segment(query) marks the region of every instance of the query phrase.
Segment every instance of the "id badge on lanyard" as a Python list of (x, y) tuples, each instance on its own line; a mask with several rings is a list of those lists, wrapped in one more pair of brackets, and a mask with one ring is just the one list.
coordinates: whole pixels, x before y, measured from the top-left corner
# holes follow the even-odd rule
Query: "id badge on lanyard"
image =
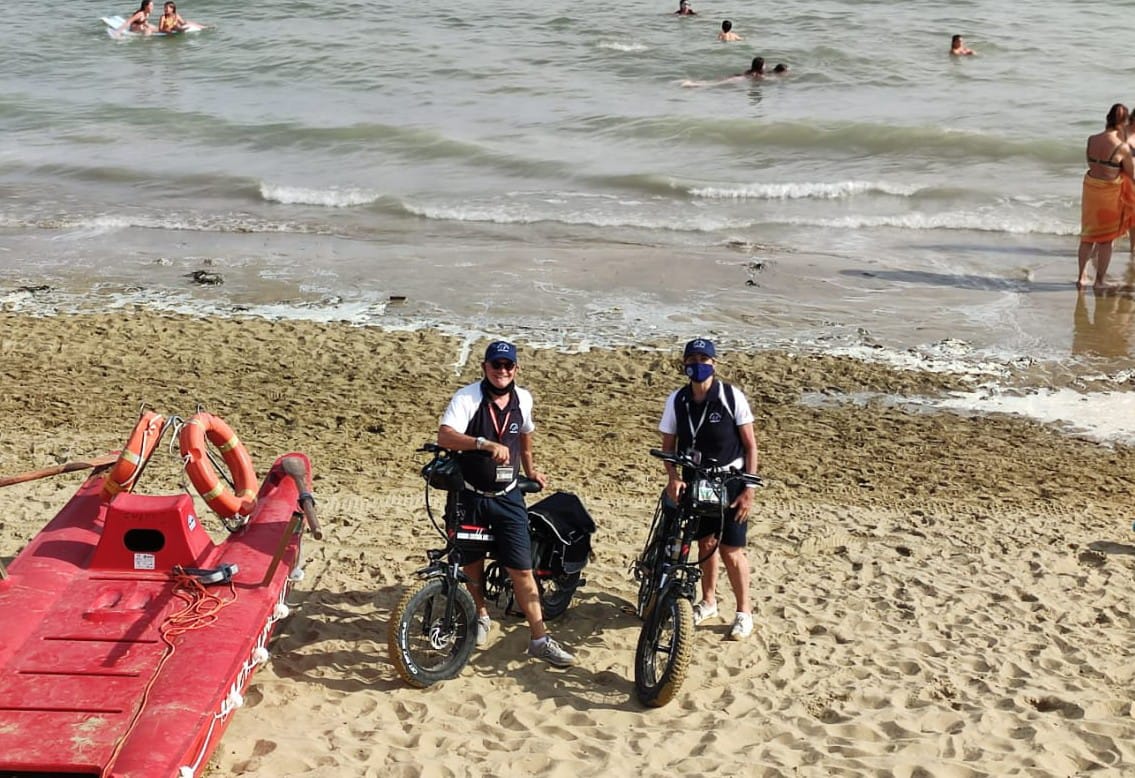
[[(508, 428), (508, 424), (511, 413), (511, 410), (506, 412), (503, 420), (498, 422), (497, 413), (497, 407), (491, 402), (489, 406), (491, 420), (494, 426), (496, 433), (497, 440), (503, 443), (503, 434)], [(513, 480), (515, 469), (514, 464), (510, 464), (496, 467), (496, 482), (498, 485), (507, 484)]]

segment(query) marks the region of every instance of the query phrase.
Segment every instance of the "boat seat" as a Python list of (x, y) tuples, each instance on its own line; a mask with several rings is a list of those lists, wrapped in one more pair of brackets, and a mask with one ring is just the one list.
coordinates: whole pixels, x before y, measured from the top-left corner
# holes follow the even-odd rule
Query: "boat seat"
[(162, 496), (142, 495), (122, 492), (116, 495), (100, 509), (103, 526), (101, 536), (90, 563), (92, 569), (142, 571), (170, 571), (174, 566), (191, 567), (200, 566), (214, 549), (214, 544), (197, 516), (193, 501), (188, 494)]

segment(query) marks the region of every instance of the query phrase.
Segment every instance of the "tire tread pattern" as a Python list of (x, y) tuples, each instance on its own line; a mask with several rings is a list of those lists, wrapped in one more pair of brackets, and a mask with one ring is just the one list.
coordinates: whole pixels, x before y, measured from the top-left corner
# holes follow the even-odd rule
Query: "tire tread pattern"
[[(642, 629), (636, 649), (635, 670), (635, 687), (639, 702), (649, 707), (661, 707), (670, 702), (680, 689), (685, 679), (693, 650), (693, 609), (689, 601), (672, 591), (664, 593), (647, 617)], [(654, 653), (653, 647), (662, 625), (669, 619), (673, 619), (674, 649), (665, 667), (652, 684), (646, 677), (645, 664)]]
[(409, 685), (418, 688), (424, 688), (434, 683), (456, 677), (468, 662), (475, 646), (473, 626), (476, 611), (471, 595), (459, 584), (456, 591), (457, 618), (466, 618), (465, 637), (448, 661), (436, 669), (428, 669), (417, 665), (409, 654), (408, 646), (403, 645), (404, 637), (415, 624), (416, 613), (429, 600), (441, 594), (445, 583), (440, 579), (435, 578), (418, 582), (407, 590), (391, 614), (388, 630), (388, 650), (391, 661), (401, 678)]

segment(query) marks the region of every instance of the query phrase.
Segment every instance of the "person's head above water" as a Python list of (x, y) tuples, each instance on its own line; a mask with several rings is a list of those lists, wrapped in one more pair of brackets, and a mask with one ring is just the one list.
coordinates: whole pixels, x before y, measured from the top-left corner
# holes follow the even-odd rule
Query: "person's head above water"
[(1112, 106), (1107, 115), (1106, 120), (1108, 129), (1116, 129), (1121, 127), (1128, 122), (1129, 114), (1127, 107), (1121, 103), (1117, 103)]
[(732, 22), (729, 20), (723, 20), (721, 27), (723, 32), (727, 32), (731, 31), (732, 27)]
[(749, 73), (754, 74), (763, 74), (765, 62), (764, 58), (757, 56), (752, 61)]
[(787, 65), (783, 63), (779, 63), (774, 67), (772, 72), (776, 74), (780, 74), (787, 73), (789, 69)]

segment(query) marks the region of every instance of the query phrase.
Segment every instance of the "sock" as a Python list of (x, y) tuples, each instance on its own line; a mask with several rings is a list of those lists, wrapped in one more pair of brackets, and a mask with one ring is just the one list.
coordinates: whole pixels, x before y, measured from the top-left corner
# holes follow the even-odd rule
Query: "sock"
[(547, 643), (549, 636), (546, 634), (540, 638), (530, 640), (530, 647), (533, 651), (543, 647)]

